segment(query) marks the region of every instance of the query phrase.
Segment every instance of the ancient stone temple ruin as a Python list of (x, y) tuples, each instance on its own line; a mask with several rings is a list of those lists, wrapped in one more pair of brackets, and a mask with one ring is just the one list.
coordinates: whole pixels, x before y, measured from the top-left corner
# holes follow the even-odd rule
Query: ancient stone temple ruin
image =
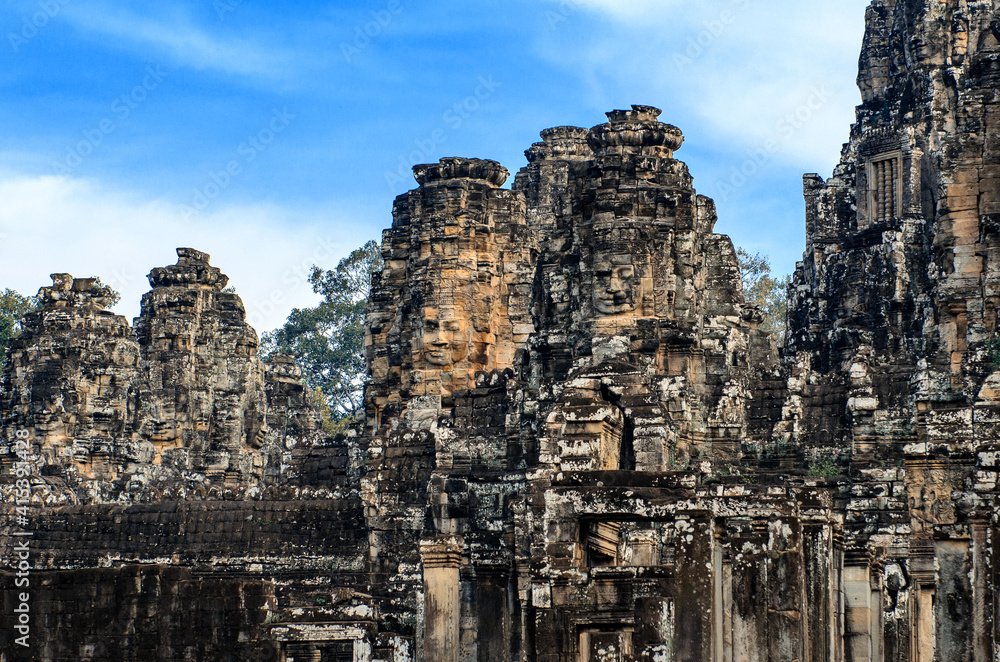
[[(396, 200), (370, 297), (365, 348), (369, 369), (364, 421), (344, 435), (326, 435), (291, 356), (258, 360), (258, 340), (226, 278), (204, 253), (182, 247), (177, 265), (154, 269), (135, 323), (108, 312), (109, 293), (91, 280), (57, 274), (11, 346), (0, 392), (3, 592), (0, 660), (165, 660), (422, 662), (983, 662), (1000, 659), (997, 611), (1000, 411), (1000, 8), (991, 2), (874, 0), (869, 9), (859, 80), (863, 101), (833, 177), (805, 176), (806, 246), (790, 287), (787, 337), (778, 339), (759, 329), (763, 313), (746, 302), (733, 244), (715, 231), (716, 211), (676, 156), (684, 137), (649, 105), (614, 111), (599, 126), (547, 128), (514, 178), (494, 160), (451, 158), (414, 168), (418, 187)], [(19, 569), (25, 530), (29, 530), (31, 647), (18, 647)]]

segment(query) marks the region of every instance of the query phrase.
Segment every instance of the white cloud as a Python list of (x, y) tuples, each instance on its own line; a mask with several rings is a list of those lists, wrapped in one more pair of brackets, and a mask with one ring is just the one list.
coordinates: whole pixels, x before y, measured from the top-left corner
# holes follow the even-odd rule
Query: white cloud
[(243, 299), (251, 322), (259, 332), (281, 325), (292, 308), (315, 305), (317, 299), (306, 281), (311, 265), (331, 266), (362, 242), (356, 230), (348, 233), (349, 222), (330, 221), (338, 216), (331, 210), (290, 210), (272, 206), (224, 206), (220, 203), (187, 222), (179, 206), (160, 200), (144, 200), (93, 181), (63, 177), (42, 177), (0, 173), (0, 266), (0, 288), (10, 287), (27, 295), (50, 283), (49, 273), (70, 273), (79, 277), (101, 276), (102, 280), (121, 292), (123, 298), (116, 311), (131, 318), (138, 314), (142, 294), (150, 289), (146, 276), (152, 268), (176, 263), (175, 247), (192, 247), (212, 254), (212, 264), (222, 269)]
[[(823, 5), (787, 0), (732, 0), (715, 3), (679, 3), (668, 0), (553, 0), (601, 13), (616, 20), (606, 28), (579, 40), (579, 32), (549, 33), (539, 46), (541, 55), (577, 77), (591, 92), (595, 106), (606, 105), (609, 98), (616, 103), (647, 103), (664, 107), (663, 121), (679, 123), (678, 114), (698, 122), (698, 132), (730, 145), (741, 154), (775, 138), (779, 149), (772, 155), (810, 170), (834, 163), (853, 119), (853, 109), (860, 99), (854, 82), (868, 0), (857, 0)], [(792, 124), (783, 123), (791, 114)]]
[(646, 20), (653, 17), (660, 16), (668, 9), (674, 14), (679, 11), (683, 11), (684, 3), (680, 3), (675, 0), (553, 0), (563, 5), (578, 5), (591, 10), (605, 13), (618, 20), (629, 22), (637, 20)]
[(111, 37), (125, 44), (156, 50), (176, 64), (197, 69), (213, 69), (229, 74), (258, 76), (274, 79), (287, 77), (292, 55), (284, 50), (241, 39), (216, 37), (197, 27), (187, 18), (177, 13), (171, 16), (137, 16), (119, 7), (103, 3), (97, 11), (91, 6), (68, 5), (65, 11), (66, 18), (79, 29), (105, 37)]

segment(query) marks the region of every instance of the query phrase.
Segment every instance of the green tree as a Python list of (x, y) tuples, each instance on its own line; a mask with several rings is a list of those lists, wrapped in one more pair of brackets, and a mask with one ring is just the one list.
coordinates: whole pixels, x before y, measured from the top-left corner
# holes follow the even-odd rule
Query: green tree
[(94, 284), (95, 287), (107, 287), (110, 291), (110, 297), (111, 301), (108, 307), (111, 308), (118, 304), (121, 300), (121, 294), (117, 291), (110, 287), (104, 284), (98, 276)]
[(335, 427), (344, 427), (361, 414), (365, 367), (363, 351), (365, 317), (372, 275), (383, 267), (378, 243), (370, 241), (340, 261), (335, 269), (325, 271), (314, 265), (310, 278), (313, 291), (323, 296), (323, 300), (316, 308), (294, 309), (283, 326), (263, 335), (261, 351), (265, 358), (275, 352), (293, 355), (303, 370), (304, 381), (311, 388), (320, 390), (331, 410), (330, 416)]
[(26, 297), (9, 288), (0, 293), (0, 368), (6, 364), (7, 354), (7, 348), (10, 341), (20, 333), (23, 316), (37, 307), (37, 299), (33, 297)]
[(768, 257), (760, 253), (752, 254), (742, 248), (736, 250), (742, 277), (745, 301), (761, 308), (766, 316), (760, 328), (774, 334), (779, 344), (783, 343), (786, 327), (787, 305), (787, 287), (790, 282), (790, 276), (775, 278), (771, 275), (771, 268)]

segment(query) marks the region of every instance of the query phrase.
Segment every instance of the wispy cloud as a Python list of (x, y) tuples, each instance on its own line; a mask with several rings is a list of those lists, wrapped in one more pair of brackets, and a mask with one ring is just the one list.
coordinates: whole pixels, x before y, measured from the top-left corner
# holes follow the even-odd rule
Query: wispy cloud
[(104, 3), (96, 10), (90, 2), (86, 6), (68, 5), (64, 14), (67, 20), (79, 30), (101, 37), (110, 37), (123, 46), (152, 51), (159, 57), (169, 58), (175, 64), (201, 70), (215, 70), (222, 73), (277, 79), (287, 76), (295, 55), (288, 50), (241, 38), (221, 36), (195, 24), (190, 17), (179, 11), (140, 15), (123, 8)]
[(312, 305), (317, 301), (306, 280), (312, 264), (330, 267), (365, 239), (347, 230), (349, 222), (338, 222), (336, 210), (294, 210), (271, 205), (221, 206), (192, 223), (184, 222), (181, 206), (160, 200), (142, 199), (94, 181), (66, 177), (28, 176), (0, 172), (0, 198), (5, 201), (0, 213), (0, 284), (28, 294), (49, 283), (49, 273), (66, 272), (82, 277), (97, 276), (123, 294), (117, 311), (130, 317), (137, 315), (142, 294), (150, 289), (145, 275), (154, 267), (175, 263), (174, 247), (189, 246), (212, 254), (212, 263), (222, 269), (243, 299), (251, 322), (259, 332), (281, 325), (291, 308)]
[[(850, 0), (857, 10), (848, 12), (841, 6), (817, 7), (787, 0), (769, 0), (765, 8), (759, 0), (728, 0), (716, 3), (676, 3), (669, 0), (550, 0), (553, 7), (566, 7), (566, 3), (616, 19), (608, 27), (580, 39), (578, 30), (553, 31), (538, 42), (539, 55), (577, 77), (594, 98), (594, 106), (643, 102), (664, 107), (664, 121), (689, 123), (681, 129), (696, 130), (743, 151), (780, 132), (787, 138), (780, 143), (780, 157), (812, 169), (832, 165), (853, 118), (853, 107), (860, 101), (855, 84), (857, 50), (860, 46), (866, 0)], [(823, 99), (821, 106), (810, 108), (808, 122), (797, 121), (793, 136), (781, 122), (811, 100), (818, 91)]]
[(679, 8), (683, 8), (684, 3), (673, 0), (551, 0), (562, 5), (576, 5), (583, 8), (601, 12), (621, 21), (630, 22), (637, 20), (648, 20), (653, 17), (662, 16), (666, 10), (675, 11)]

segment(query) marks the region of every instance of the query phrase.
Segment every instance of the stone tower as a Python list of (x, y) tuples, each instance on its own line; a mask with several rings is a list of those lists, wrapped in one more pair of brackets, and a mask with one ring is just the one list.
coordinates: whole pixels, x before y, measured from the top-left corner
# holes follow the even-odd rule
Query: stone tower
[(179, 248), (177, 265), (152, 269), (148, 279), (153, 289), (143, 296), (141, 314), (135, 321), (136, 334), (143, 351), (141, 434), (152, 442), (162, 463), (235, 481), (261, 474), (262, 460), (255, 450), (262, 445), (264, 426), (264, 395), (263, 372), (256, 357), (259, 343), (256, 332), (246, 323), (244, 306), (237, 294), (223, 291), (229, 279), (209, 263), (209, 255), (189, 248)]
[[(39, 290), (39, 309), (28, 314), (23, 321), (23, 333), (12, 342), (3, 382), (4, 441), (12, 440), (16, 429), (32, 429), (39, 472), (51, 476), (96, 481), (107, 489), (120, 475), (123, 462), (143, 460), (151, 449), (139, 443), (136, 431), (136, 410), (140, 357), (139, 345), (126, 319), (107, 310), (112, 292), (95, 284), (95, 279), (74, 278), (68, 274), (53, 274), (53, 285)], [(15, 459), (9, 448), (9, 461)]]
[[(0, 559), (14, 559), (26, 520), (34, 525), (33, 631), (52, 660), (104, 659), (203, 659), (395, 662), (984, 662), (1000, 656), (997, 612), (1000, 433), (1000, 19), (996, 2), (873, 0), (869, 9), (859, 80), (863, 101), (833, 177), (805, 176), (807, 246), (789, 291), (788, 334), (782, 352), (758, 326), (762, 313), (745, 301), (733, 244), (715, 231), (716, 210), (675, 155), (684, 138), (649, 105), (614, 111), (593, 129), (565, 126), (544, 130), (509, 190), (504, 166), (490, 160), (451, 158), (414, 168), (418, 187), (396, 200), (369, 303), (365, 424), (333, 439), (324, 434), (293, 360), (278, 355), (262, 368), (240, 301), (204, 253), (180, 248), (178, 265), (153, 270), (135, 334), (105, 307), (107, 293), (88, 281), (57, 275), (13, 348), (3, 387), (2, 415), (8, 437), (0, 473)], [(10, 431), (24, 426), (39, 454), (30, 479), (18, 484)], [(0, 626), (0, 657), (5, 656), (17, 613), (5, 608)], [(0, 585), (13, 596), (19, 566), (5, 560)], [(29, 519), (12, 504), (30, 498)]]
[[(870, 585), (879, 591), (870, 598), (848, 598), (845, 654), (849, 660), (981, 660), (994, 656), (991, 547), (996, 528), (997, 446), (1000, 441), (1000, 355), (997, 351), (1000, 268), (1000, 31), (996, 3), (875, 1), (870, 6), (858, 80), (863, 99), (839, 166), (829, 180), (806, 175), (807, 246), (791, 287), (787, 357), (792, 378), (779, 438), (793, 440), (808, 460), (823, 457), (840, 464), (853, 480), (844, 529), (844, 571), (851, 596)], [(870, 611), (881, 615), (867, 623), (856, 616)]]
[[(635, 105), (632, 110), (608, 113), (609, 122), (587, 131), (570, 127), (543, 131), (543, 141), (527, 152), (529, 164), (519, 175), (514, 189), (523, 193), (540, 229), (539, 287), (534, 305), (538, 334), (533, 338), (532, 379), (541, 383), (567, 383), (580, 376), (591, 385), (540, 397), (605, 401), (612, 420), (590, 420), (588, 427), (604, 425), (615, 440), (605, 438), (601, 461), (587, 445), (577, 446), (582, 465), (564, 455), (564, 467), (659, 470), (688, 467), (693, 462), (738, 462), (746, 421), (751, 337), (755, 337), (759, 311), (743, 304), (739, 267), (729, 238), (712, 233), (716, 220), (714, 202), (695, 193), (687, 167), (673, 156), (684, 140), (678, 128), (658, 122), (659, 109)], [(563, 404), (548, 413), (555, 436), (565, 435), (572, 427), (564, 424)], [(613, 385), (614, 373), (631, 373), (631, 386)], [(764, 362), (776, 369), (776, 357), (764, 357)], [(636, 416), (646, 423), (634, 428)]]
[(402, 418), (408, 428), (427, 428), (451, 410), (453, 393), (474, 387), (476, 373), (511, 368), (517, 349), (523, 349), (530, 332), (527, 306), (530, 292), (531, 237), (525, 225), (523, 202), (501, 187), (509, 173), (497, 162), (475, 159), (447, 158), (438, 164), (415, 167), (415, 176), (421, 187), (395, 201), (393, 228), (385, 232), (382, 250), (387, 265), (374, 283), (366, 344), (372, 380), (366, 395), (369, 430), (378, 431), (390, 416)]

